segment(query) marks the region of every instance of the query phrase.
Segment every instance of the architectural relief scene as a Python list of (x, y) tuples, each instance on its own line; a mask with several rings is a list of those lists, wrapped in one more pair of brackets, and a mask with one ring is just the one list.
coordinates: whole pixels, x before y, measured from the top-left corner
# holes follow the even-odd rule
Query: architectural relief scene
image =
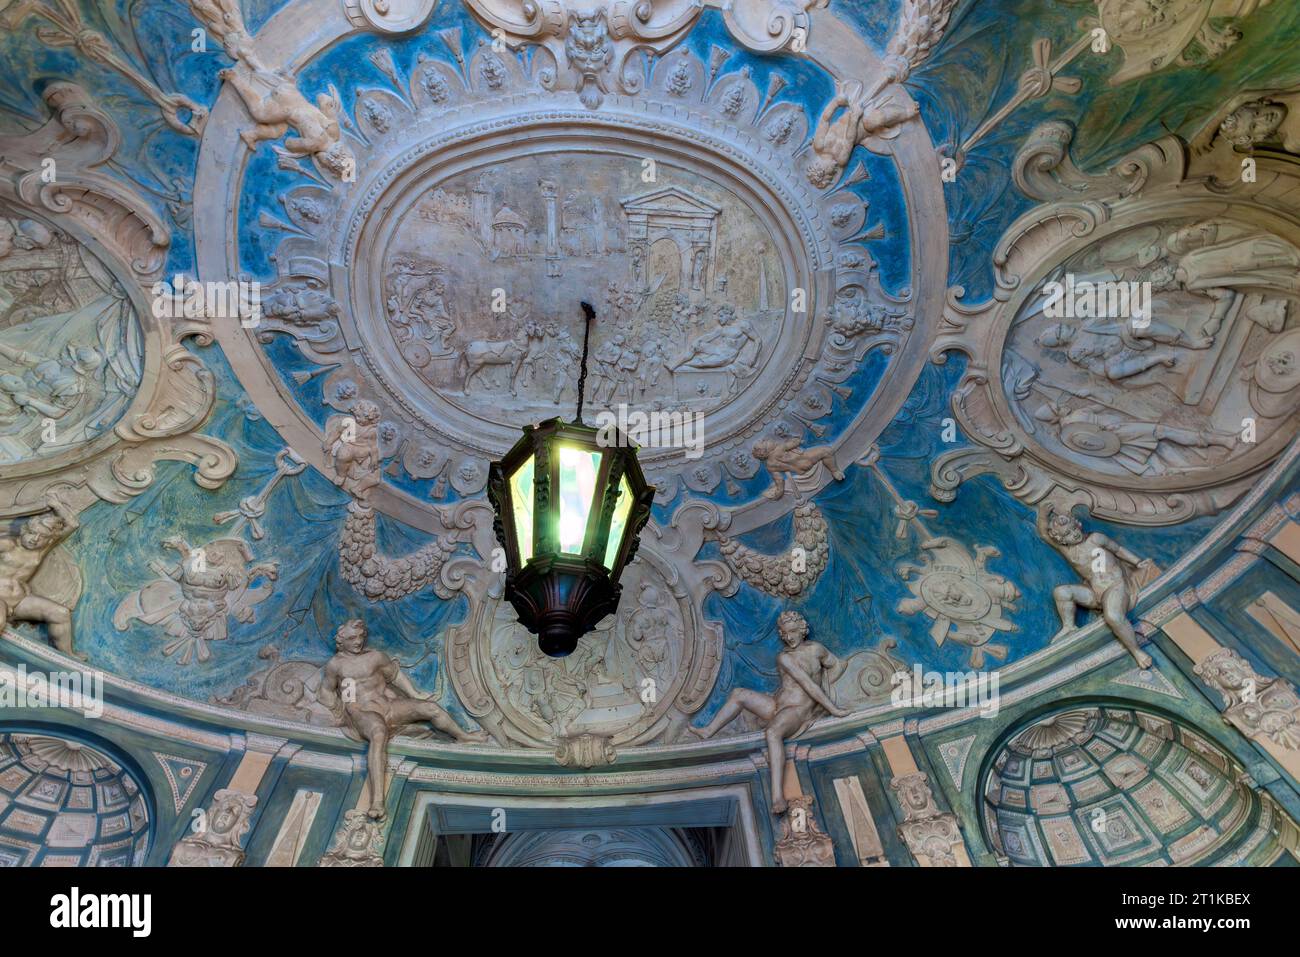
[(0, 389), (0, 461), (11, 463), (42, 457), (89, 441), (112, 427), (130, 403), (142, 376), (143, 340), (131, 301), (115, 277), (87, 248), (37, 218), (0, 218)]
[(1300, 51), (1300, 5), (1274, 0), (155, 0), (0, 0), (0, 864), (21, 867), (989, 867), (1291, 867), (1300, 863)]
[[(1260, 441), (1294, 434), (1297, 393), (1287, 357), (1295, 323), (1290, 317), (1300, 266), (1300, 251), (1284, 240), (1246, 224), (1210, 220), (1162, 222), (1126, 230), (1067, 260), (1053, 273), (1046, 294), (1014, 322), (1003, 356), (1002, 374), (1008, 400), (1023, 428), (1064, 462), (1079, 461), (1121, 479), (1222, 472)], [(1244, 420), (1256, 419), (1255, 443), (1242, 440)], [(1138, 320), (1121, 315), (1125, 293)]]
[(738, 196), (660, 158), (653, 179), (675, 185), (645, 191), (641, 159), (586, 150), (510, 160), (433, 185), (397, 223), (383, 263), (386, 319), (397, 351), (427, 385), (451, 403), (504, 423), (546, 415), (575, 400), (584, 329), (575, 301), (595, 297), (603, 320), (590, 343), (590, 398), (594, 406), (709, 411), (739, 395), (767, 361), (786, 318), (786, 281), (771, 233)]

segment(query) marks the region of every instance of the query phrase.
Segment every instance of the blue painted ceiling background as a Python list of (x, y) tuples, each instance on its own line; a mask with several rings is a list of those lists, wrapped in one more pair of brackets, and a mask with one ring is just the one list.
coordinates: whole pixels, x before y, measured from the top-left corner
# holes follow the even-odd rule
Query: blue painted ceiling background
[[(197, 544), (219, 533), (211, 516), (263, 487), (283, 443), (247, 400), (216, 346), (196, 349), (218, 378), (221, 398), (205, 431), (232, 444), (241, 456), (239, 472), (219, 493), (204, 492), (189, 480), (189, 468), (167, 463), (151, 490), (123, 506), (99, 505), (83, 516), (84, 530), (71, 545), (88, 581), (75, 615), (79, 644), (93, 663), (168, 691), (199, 698), (228, 693), (264, 664), (257, 652), (274, 643), (283, 658), (323, 659), (333, 652), (332, 632), (340, 620), (365, 611), (375, 643), (408, 662), (417, 685), (441, 689), (437, 636), (466, 614), (464, 599), (443, 602), (427, 591), (393, 604), (369, 605), (339, 577), (336, 545), (348, 497), (312, 469), (278, 486), (266, 517), (267, 545), (253, 544), (259, 560), (278, 558), (281, 582), (249, 623), (237, 624), (207, 664), (182, 666), (160, 653), (160, 635), (138, 624), (120, 633), (110, 622), (120, 596), (146, 582), (161, 539), (178, 534)], [(1111, 65), (1089, 53), (1066, 72), (1085, 81), (1078, 96), (1054, 95), (1029, 103), (975, 148), (959, 181), (946, 187), (952, 245), (949, 284), (965, 286), (974, 302), (987, 297), (991, 282), (990, 250), (1008, 224), (1031, 204), (1009, 182), (1010, 161), (1028, 131), (1047, 118), (1068, 118), (1078, 126), (1074, 155), (1085, 169), (1100, 166), (1171, 129), (1187, 138), (1231, 92), (1267, 80), (1274, 86), (1299, 81), (1300, 3), (1278, 2), (1266, 30), (1250, 30), (1235, 48), (1203, 69), (1172, 69), (1113, 88), (1106, 84)], [(944, 450), (941, 425), (963, 362), (926, 366), (897, 419), (879, 440), (883, 464), (903, 496), (940, 511), (928, 524), (936, 533), (999, 549), (989, 568), (1013, 581), (1024, 595), (1014, 616), (1010, 661), (1042, 647), (1057, 628), (1050, 588), (1073, 577), (1064, 563), (1033, 531), (1033, 514), (988, 477), (974, 481), (947, 507), (928, 499), (929, 463)], [(898, 657), (956, 670), (964, 668), (965, 648), (952, 642), (936, 649), (925, 617), (898, 614), (896, 604), (909, 594), (895, 566), (916, 555), (915, 541), (896, 539), (893, 503), (868, 469), (849, 468), (845, 482), (831, 484), (816, 500), (830, 523), (832, 561), (814, 589), (799, 602), (817, 638), (841, 655), (895, 637)], [(37, 42), (30, 24), (0, 39), (0, 129), (32, 130), (45, 120), (39, 92), (51, 79), (73, 79), (100, 98), (127, 138), (109, 173), (148, 190), (174, 229), (167, 272), (194, 272), (190, 217), (197, 142), (168, 129), (134, 87), (109, 70)], [(941, 48), (907, 83), (937, 145), (959, 142), (1014, 92), (1036, 37), (1051, 37), (1059, 49), (1078, 37), (1077, 23), (1092, 5), (1041, 0), (972, 0), (960, 6)], [(205, 54), (189, 51), (194, 20), (175, 0), (118, 0), (81, 7), (89, 25), (107, 35), (161, 85), (211, 106), (220, 87), (215, 72), (230, 63), (214, 41)], [(468, 48), (485, 34), (457, 4), (444, 0), (431, 25), (417, 35), (393, 40), (360, 34), (331, 49), (306, 67), (299, 80), (309, 99), (335, 83), (350, 106), (356, 86), (380, 84), (364, 54), (387, 44), (402, 73), (423, 53), (450, 60), (434, 30), (459, 25)], [(769, 686), (775, 673), (775, 621), (784, 604), (744, 585), (734, 598), (711, 597), (706, 611), (725, 625), (728, 651), (708, 714), (735, 685)], [(855, 188), (871, 205), (870, 222), (884, 224), (885, 239), (870, 244), (886, 288), (900, 293), (910, 272), (906, 210), (892, 161), (857, 150), (871, 177)], [(251, 278), (270, 280), (276, 235), (256, 225), (259, 211), (280, 212), (276, 197), (302, 177), (279, 170), (266, 147), (249, 162), (241, 210), (240, 262)], [(830, 79), (792, 56), (758, 57), (734, 48), (716, 12), (708, 12), (686, 42), (705, 60), (713, 43), (733, 50), (726, 72), (749, 66), (760, 89), (776, 66), (797, 79), (780, 94), (817, 115), (832, 92)], [(1166, 529), (1103, 528), (1132, 550), (1167, 565), (1206, 534), (1216, 521), (1208, 518)], [(882, 51), (898, 16), (896, 0), (833, 0), (832, 9)], [(881, 372), (874, 354), (864, 362), (855, 397), (826, 420), (829, 440), (849, 423)], [(423, 544), (423, 535), (381, 519), (381, 545), (396, 554)], [(788, 520), (749, 536), (745, 542), (774, 552), (789, 544)], [(296, 387), (300, 401), (323, 422), (327, 413), (317, 376)], [(275, 0), (245, 0), (245, 19), (254, 33), (281, 5)], [(293, 348), (278, 345), (272, 352), (287, 378), (306, 366)], [(735, 496), (719, 493), (723, 505), (754, 499), (769, 480), (762, 472)], [(428, 490), (406, 479), (416, 495)]]

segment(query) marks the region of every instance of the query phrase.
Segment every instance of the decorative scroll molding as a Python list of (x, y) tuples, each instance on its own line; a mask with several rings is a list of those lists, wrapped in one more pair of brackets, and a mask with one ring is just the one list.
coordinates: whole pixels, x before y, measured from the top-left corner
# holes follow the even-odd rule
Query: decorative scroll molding
[(343, 0), (345, 14), (354, 26), (385, 34), (401, 34), (416, 30), (427, 22), (437, 7), (439, 0)]
[(212, 341), (213, 321), (205, 317), (167, 319), (154, 317), (154, 284), (162, 273), (170, 240), (169, 231), (144, 197), (100, 169), (115, 155), (122, 140), (116, 125), (79, 86), (56, 81), (45, 90), (44, 99), (51, 116), (42, 127), (25, 135), (0, 138), (0, 212), (29, 217), (53, 235), (64, 235), (98, 259), (116, 282), (113, 293), (142, 331), (141, 377), (128, 405), (112, 429), (47, 454), (5, 466), (0, 483), (0, 516), (23, 515), (41, 509), (46, 492), (58, 485), (66, 488), (60, 493), (76, 512), (98, 499), (122, 503), (151, 485), (157, 460), (181, 460), (195, 465), (195, 481), (204, 488), (219, 488), (234, 471), (238, 457), (224, 442), (193, 432), (208, 416), (215, 396), (214, 377), (182, 342), (192, 336), (200, 345)]

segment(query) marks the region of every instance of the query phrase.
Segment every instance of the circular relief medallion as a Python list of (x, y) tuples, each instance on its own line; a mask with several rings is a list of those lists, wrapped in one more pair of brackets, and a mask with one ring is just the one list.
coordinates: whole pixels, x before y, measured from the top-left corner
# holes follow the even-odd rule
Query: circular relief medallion
[(1243, 474), (1273, 455), (1293, 434), (1300, 396), (1295, 334), (1284, 331), (1299, 288), (1300, 250), (1253, 225), (1224, 218), (1161, 220), (1125, 230), (1085, 248), (1053, 271), (1013, 324), (1003, 352), (1002, 373), (1005, 396), (1020, 425), (1066, 475), (1080, 468), (1120, 485), (1164, 478), (1171, 487)]
[[(639, 459), (663, 504), (685, 488), (706, 494), (723, 485), (735, 496), (760, 467), (749, 451), (761, 435), (794, 436), (833, 412), (873, 403), (912, 336), (910, 293), (899, 299), (884, 292), (868, 242), (885, 238), (856, 187), (869, 177), (861, 163), (837, 189), (815, 190), (805, 175), (807, 137), (816, 126), (803, 104), (779, 94), (790, 80), (773, 76), (764, 94), (748, 66), (722, 73), (685, 48), (654, 61), (644, 79), (603, 93), (597, 105), (556, 82), (557, 63), (540, 54), (529, 60), (499, 55), (482, 41), (460, 68), (428, 51), (417, 56), (403, 97), (380, 85), (354, 88), (356, 181), (329, 182), (282, 156), (271, 179), (247, 180), (236, 213), (242, 251), (267, 244), (250, 236), (273, 217), (285, 227), (273, 254), (276, 274), (254, 337), (267, 350), (259, 357), (236, 355), (232, 363), (241, 378), (283, 394), (318, 426), (333, 413), (352, 414), (361, 401), (374, 405), (385, 481), (420, 499), (477, 494), (484, 486), (488, 464), (513, 445), (523, 424), (574, 415), (586, 322), (580, 303), (594, 307), (584, 411), (590, 424), (607, 424), (606, 411), (641, 449)], [(295, 368), (286, 379), (280, 336), (289, 336), (320, 376)], [(863, 370), (862, 358), (873, 349), (882, 358)]]
[(929, 606), (945, 617), (960, 621), (980, 621), (992, 610), (992, 600), (986, 589), (977, 581), (953, 572), (938, 571), (925, 577), (920, 583), (921, 597)]
[(713, 681), (718, 655), (718, 637), (711, 628), (697, 630), (689, 604), (674, 596), (660, 571), (647, 561), (636, 561), (624, 572), (624, 597), (618, 610), (581, 642), (575, 654), (563, 659), (546, 658), (538, 649), (536, 638), (519, 624), (507, 603), (492, 600), (484, 612), (484, 625), (469, 636), (467, 652), (498, 715), (502, 732), (517, 742), (535, 746), (587, 734), (603, 737), (616, 744), (659, 738), (699, 707)]
[(144, 350), (142, 333), (134, 308), (121, 285), (95, 256), (65, 233), (42, 222), (19, 215), (7, 216), (0, 206), (0, 465), (42, 458), (83, 445), (112, 428), (131, 403), (141, 381)]
[(590, 344), (589, 401), (598, 407), (670, 408), (688, 412), (711, 412), (745, 395), (774, 350), (785, 315), (786, 276), (771, 230), (740, 195), (700, 173), (664, 164), (650, 184), (637, 157), (575, 148), (516, 157), (421, 182), (395, 223), (382, 260), (384, 333), (432, 397), (462, 412), (507, 428), (571, 410), (575, 402), (584, 328), (579, 302), (590, 301), (598, 313)]

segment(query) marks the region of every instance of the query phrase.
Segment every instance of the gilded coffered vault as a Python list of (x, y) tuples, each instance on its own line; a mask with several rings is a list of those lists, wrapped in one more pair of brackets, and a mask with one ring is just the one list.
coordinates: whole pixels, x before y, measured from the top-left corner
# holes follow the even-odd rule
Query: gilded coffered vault
[[(1300, 833), (1300, 6), (1256, 0), (0, 0), (0, 864), (176, 866), (1066, 866), (1296, 864)], [(587, 424), (614, 424), (633, 441), (655, 499), (617, 607), (565, 659), (545, 656), (508, 601), (488, 474), (528, 425), (575, 414), (581, 388)]]

